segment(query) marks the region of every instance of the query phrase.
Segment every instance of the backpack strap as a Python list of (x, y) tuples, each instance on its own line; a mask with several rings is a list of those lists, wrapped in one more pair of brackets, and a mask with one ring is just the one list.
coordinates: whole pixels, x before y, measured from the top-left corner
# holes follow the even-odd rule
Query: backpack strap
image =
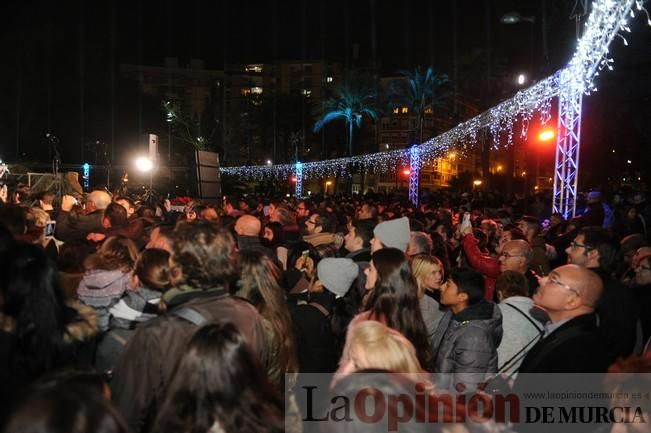
[(330, 314), (322, 305), (315, 302), (311, 302), (306, 305), (308, 305), (314, 307), (322, 313), (326, 318), (330, 317)]
[(204, 316), (194, 309), (190, 307), (182, 307), (171, 312), (172, 315), (176, 316), (185, 320), (199, 327), (204, 325), (209, 322)]
[(535, 327), (538, 332), (538, 334), (531, 340), (519, 351), (515, 354), (508, 360), (501, 365), (498, 369), (498, 374), (501, 373), (513, 363), (521, 357), (525, 356), (527, 350), (535, 343), (539, 341), (542, 337), (544, 333), (544, 328), (539, 327), (539, 325), (520, 309), (513, 305), (505, 302), (504, 304), (514, 309), (524, 317)]
[(519, 313), (526, 319), (536, 328), (539, 333), (544, 333), (544, 328), (542, 328), (533, 320), (525, 313), (522, 310), (515, 306), (511, 304), (504, 302), (504, 304), (514, 309)]

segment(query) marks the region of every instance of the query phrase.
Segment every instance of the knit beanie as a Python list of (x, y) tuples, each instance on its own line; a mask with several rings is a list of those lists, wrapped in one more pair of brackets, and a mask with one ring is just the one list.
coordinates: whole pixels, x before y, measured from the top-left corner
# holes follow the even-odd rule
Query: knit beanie
[(352, 259), (346, 258), (324, 258), (317, 264), (317, 271), (318, 279), (327, 290), (340, 297), (344, 297), (358, 276), (359, 268)]
[(381, 241), (384, 246), (396, 248), (404, 252), (408, 245), (410, 237), (410, 229), (408, 217), (403, 217), (397, 219), (385, 221), (376, 226), (373, 231), (375, 237)]

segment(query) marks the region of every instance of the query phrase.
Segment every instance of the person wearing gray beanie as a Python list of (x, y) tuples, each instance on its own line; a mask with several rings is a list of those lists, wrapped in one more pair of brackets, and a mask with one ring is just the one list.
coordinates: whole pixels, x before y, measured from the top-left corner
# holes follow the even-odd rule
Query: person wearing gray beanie
[(334, 294), (338, 297), (344, 297), (349, 290), (351, 286), (358, 276), (359, 268), (352, 259), (346, 258), (324, 258), (317, 264), (317, 276), (323, 287)]
[(377, 225), (373, 231), (374, 237), (371, 241), (371, 253), (386, 247), (396, 248), (404, 252), (406, 251), (410, 237), (410, 231), (409, 220), (406, 216), (401, 218), (385, 221)]

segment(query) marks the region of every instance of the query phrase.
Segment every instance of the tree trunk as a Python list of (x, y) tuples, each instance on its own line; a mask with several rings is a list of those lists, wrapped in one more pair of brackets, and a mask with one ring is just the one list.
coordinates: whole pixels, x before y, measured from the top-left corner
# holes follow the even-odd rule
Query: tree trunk
[(353, 124), (351, 121), (349, 124), (348, 143), (348, 155), (351, 156), (352, 156), (352, 149), (353, 129)]

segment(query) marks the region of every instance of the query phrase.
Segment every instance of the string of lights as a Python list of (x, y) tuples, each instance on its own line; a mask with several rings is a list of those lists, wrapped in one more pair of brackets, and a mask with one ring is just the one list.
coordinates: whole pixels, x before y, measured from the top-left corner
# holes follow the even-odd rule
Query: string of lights
[[(647, 15), (647, 23), (651, 25), (648, 12), (643, 6), (644, 0), (595, 0), (583, 34), (578, 42), (577, 49), (567, 67), (538, 82), (529, 88), (517, 92), (514, 96), (494, 107), (419, 145), (419, 164), (424, 164), (453, 150), (464, 150), (476, 143), (478, 132), (487, 127), (493, 139), (493, 148), (511, 145), (516, 124), (521, 124), (520, 135), (526, 138), (529, 125), (537, 114), (541, 123), (546, 124), (551, 118), (552, 99), (567, 91), (589, 94), (597, 90), (593, 80), (605, 68), (613, 70), (613, 60), (609, 53), (609, 45), (617, 36), (627, 45), (624, 33), (630, 32), (628, 20), (635, 16), (635, 9)], [(410, 148), (349, 157), (302, 163), (301, 180), (334, 176), (351, 176), (351, 167), (364, 172), (371, 170), (378, 172), (394, 171), (400, 165), (413, 166), (410, 162)], [(297, 173), (297, 166), (293, 164), (220, 167), (222, 173), (246, 179), (257, 180), (272, 177), (286, 179)], [(506, 134), (506, 140), (501, 139)]]

